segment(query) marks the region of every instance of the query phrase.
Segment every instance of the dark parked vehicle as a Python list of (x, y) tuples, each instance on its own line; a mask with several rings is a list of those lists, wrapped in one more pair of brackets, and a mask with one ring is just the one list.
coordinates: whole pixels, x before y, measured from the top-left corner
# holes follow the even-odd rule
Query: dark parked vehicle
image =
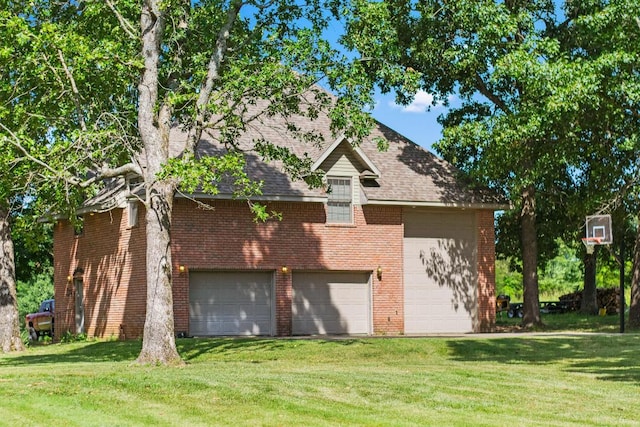
[(43, 335), (48, 335), (53, 337), (54, 331), (54, 320), (55, 302), (53, 299), (49, 299), (42, 302), (38, 312), (36, 313), (27, 314), (25, 318), (25, 324), (31, 340), (38, 340), (39, 337)]

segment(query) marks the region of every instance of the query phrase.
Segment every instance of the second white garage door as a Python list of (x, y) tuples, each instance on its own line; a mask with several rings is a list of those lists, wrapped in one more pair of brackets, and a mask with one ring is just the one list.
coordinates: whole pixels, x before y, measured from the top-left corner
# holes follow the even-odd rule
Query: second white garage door
[(473, 331), (477, 310), (476, 238), (475, 215), (474, 211), (463, 211), (442, 213), (409, 209), (404, 214), (405, 228), (404, 245), (405, 333), (410, 334), (439, 333), (465, 333)]
[(190, 317), (190, 334), (194, 336), (239, 335), (272, 335), (273, 315), (272, 273), (266, 272), (192, 272), (189, 277), (190, 283), (189, 293)]
[(369, 279), (370, 273), (354, 272), (293, 272), (292, 329), (294, 335), (357, 334), (369, 334), (371, 330), (371, 303)]

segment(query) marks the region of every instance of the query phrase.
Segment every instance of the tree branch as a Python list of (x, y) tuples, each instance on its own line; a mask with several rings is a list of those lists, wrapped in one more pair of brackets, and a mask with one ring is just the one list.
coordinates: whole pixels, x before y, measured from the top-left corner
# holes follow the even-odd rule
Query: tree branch
[(83, 180), (65, 171), (61, 171), (53, 167), (48, 163), (32, 155), (22, 144), (19, 137), (15, 133), (0, 122), (0, 129), (4, 130), (10, 137), (3, 138), (23, 154), (25, 159), (32, 162), (46, 171), (70, 185), (77, 186), (81, 188), (85, 188), (97, 182), (102, 180), (119, 176), (124, 176), (129, 173), (142, 174), (140, 168), (132, 162), (115, 168), (103, 166), (98, 169), (94, 176)]
[(505, 113), (509, 114), (511, 112), (507, 105), (497, 96), (489, 90), (481, 76), (477, 72), (475, 75), (476, 86), (482, 95), (486, 97)]
[(82, 131), (86, 132), (87, 130), (83, 112), (82, 111), (80, 100), (80, 95), (74, 78), (65, 61), (62, 51), (59, 48), (57, 51), (62, 66), (69, 81), (71, 85), (76, 112)]
[(121, 27), (128, 37), (132, 39), (136, 39), (139, 37), (135, 33), (135, 29), (118, 11), (110, 0), (105, 0), (106, 4), (112, 11), (116, 17)]
[(192, 154), (201, 137), (206, 118), (206, 107), (209, 102), (214, 86), (215, 81), (219, 79), (221, 66), (224, 59), (228, 41), (231, 35), (231, 31), (241, 9), (244, 5), (243, 0), (233, 0), (227, 12), (227, 19), (225, 23), (218, 33), (215, 49), (212, 53), (207, 69), (207, 76), (201, 88), (196, 105), (195, 127), (189, 133), (186, 146), (185, 151)]
[(106, 167), (100, 168), (95, 176), (80, 183), (80, 187), (84, 188), (98, 181), (110, 178), (122, 176), (126, 176), (128, 174), (132, 174), (142, 175), (142, 171), (132, 162), (131, 162), (115, 168)]
[[(57, 176), (60, 175), (57, 170), (53, 168), (48, 164), (35, 157), (21, 144), (20, 139), (15, 133), (0, 122), (0, 128), (10, 135), (10, 138), (5, 136), (3, 139), (13, 146), (17, 149), (24, 154), (25, 158), (48, 171)], [(72, 181), (74, 184), (78, 182), (77, 180)]]

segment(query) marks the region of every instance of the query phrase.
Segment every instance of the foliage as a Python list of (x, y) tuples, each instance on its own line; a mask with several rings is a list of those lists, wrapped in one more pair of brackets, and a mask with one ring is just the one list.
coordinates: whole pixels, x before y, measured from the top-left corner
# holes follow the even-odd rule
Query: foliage
[(561, 239), (556, 239), (556, 243), (559, 249), (558, 255), (547, 263), (540, 275), (540, 293), (549, 296), (551, 295), (556, 296), (571, 292), (583, 286), (583, 275), (582, 260), (576, 257), (575, 248), (569, 247)]
[[(627, 177), (637, 171), (637, 156), (633, 151), (638, 145), (638, 30), (635, 19), (640, 13), (637, 1), (574, 1), (559, 3), (547, 0), (526, 2), (510, 1), (429, 0), (425, 1), (399, 0), (384, 2), (362, 0), (355, 3), (358, 11), (349, 22), (348, 36), (363, 55), (379, 56), (419, 71), (421, 88), (434, 95), (434, 101), (448, 105), (448, 100), (455, 96), (457, 103), (438, 119), (444, 128), (443, 137), (434, 147), (478, 184), (498, 190), (509, 197), (515, 209), (499, 217), (498, 250), (515, 260), (522, 260), (524, 291), (524, 324), (539, 323), (537, 270), (556, 255), (555, 238), (569, 239), (588, 209), (602, 208), (615, 192), (627, 185)], [(360, 37), (363, 32), (380, 36)]]
[(29, 313), (36, 312), (43, 300), (53, 298), (54, 294), (53, 277), (52, 236), (50, 224), (38, 223), (35, 219), (29, 216), (32, 212), (24, 211), (14, 217), (14, 226), (12, 230), (15, 252), (15, 261), (17, 284), (18, 308), (20, 325), (24, 328), (24, 316)]
[(13, 425), (61, 423), (71, 425), (309, 425), (499, 425), (523, 423), (529, 425), (634, 425), (640, 416), (636, 394), (640, 376), (636, 355), (640, 349), (640, 336), (613, 334), (571, 334), (496, 336), (449, 338), (275, 339), (179, 339), (176, 346), (188, 364), (180, 369), (135, 366), (131, 364), (140, 350), (141, 342), (87, 342), (32, 347), (26, 353), (0, 357), (3, 385), (0, 391), (0, 415), (5, 423)]
[(60, 343), (70, 343), (81, 342), (85, 342), (89, 339), (85, 333), (73, 333), (70, 331), (66, 331), (65, 333), (61, 335), (60, 339)]
[(521, 301), (523, 296), (522, 281), (522, 273), (516, 270), (511, 270), (511, 260), (497, 259), (496, 262), (496, 295), (508, 295), (511, 299), (511, 301)]
[(19, 310), (19, 318), (21, 322), (21, 327), (24, 327), (24, 319), (27, 314), (37, 312), (41, 302), (47, 299), (51, 299), (54, 297), (53, 276), (53, 269), (50, 265), (41, 273), (36, 273), (28, 281), (17, 281), (18, 304)]
[[(262, 126), (263, 119), (278, 117), (285, 125), (287, 136), (320, 146), (327, 136), (298, 126), (326, 114), (331, 120), (332, 138), (342, 134), (356, 145), (369, 134), (373, 121), (364, 108), (373, 105), (373, 85), (365, 70), (373, 63), (389, 87), (404, 93), (416, 87), (417, 73), (379, 57), (360, 58), (326, 41), (326, 33), (352, 12), (349, 0), (266, 1), (216, 0), (188, 3), (175, 1), (55, 2), (40, 0), (26, 3), (4, 2), (0, 18), (5, 41), (0, 47), (0, 60), (12, 70), (4, 77), (2, 88), (9, 102), (2, 104), (0, 117), (14, 120), (3, 128), (2, 142), (24, 158), (26, 170), (35, 176), (38, 201), (71, 219), (79, 201), (129, 175), (139, 175), (145, 184), (140, 200), (146, 207), (148, 308), (141, 361), (166, 363), (178, 359), (174, 344), (171, 278), (167, 248), (170, 244), (171, 202), (176, 192), (217, 194), (221, 187), (229, 184), (235, 197), (247, 199), (258, 221), (279, 215), (250, 200), (261, 193), (261, 182), (252, 180), (244, 157), (256, 153), (266, 161), (277, 161), (291, 177), (318, 186), (321, 176), (310, 173), (311, 160), (277, 145), (282, 135), (269, 136), (243, 144), (240, 137), (250, 128)], [(202, 140), (216, 141), (221, 148), (202, 156)], [(169, 140), (185, 142), (181, 147), (168, 145)], [(331, 88), (331, 96), (319, 84)]]
[(20, 338), (22, 342), (24, 347), (27, 348), (32, 342), (31, 337), (26, 329), (21, 329), (20, 332)]
[(50, 224), (39, 222), (37, 216), (31, 211), (27, 212), (14, 213), (12, 220), (13, 225), (12, 230), (12, 239), (14, 243), (16, 276), (17, 280), (28, 281), (35, 275), (47, 272), (52, 273), (48, 270), (52, 265), (53, 260), (52, 249), (52, 225)]
[[(578, 290), (583, 288), (583, 260), (576, 255), (584, 251), (581, 247), (577, 249), (568, 245), (560, 239), (556, 239), (555, 243), (558, 248), (558, 255), (548, 261), (544, 267), (539, 270), (540, 294), (548, 299), (555, 300), (558, 296)], [(521, 266), (515, 261), (511, 259), (496, 259), (496, 293), (509, 295), (512, 301), (521, 301), (523, 292)], [(599, 288), (619, 287), (619, 265), (609, 251), (602, 249), (598, 254), (596, 283)], [(627, 288), (630, 283), (629, 279), (631, 272), (631, 261), (627, 260), (625, 266), (626, 284)]]

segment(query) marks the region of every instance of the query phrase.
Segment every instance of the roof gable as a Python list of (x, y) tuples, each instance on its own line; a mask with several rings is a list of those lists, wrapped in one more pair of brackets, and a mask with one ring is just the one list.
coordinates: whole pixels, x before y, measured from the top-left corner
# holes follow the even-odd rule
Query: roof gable
[[(328, 172), (333, 167), (332, 155), (346, 153), (350, 161), (357, 170), (359, 174), (366, 174), (367, 177), (373, 178), (377, 178), (381, 176), (379, 169), (359, 147), (355, 146), (344, 136), (340, 136), (321, 154), (312, 167), (312, 171), (321, 170)], [(342, 149), (342, 153), (338, 152)]]

